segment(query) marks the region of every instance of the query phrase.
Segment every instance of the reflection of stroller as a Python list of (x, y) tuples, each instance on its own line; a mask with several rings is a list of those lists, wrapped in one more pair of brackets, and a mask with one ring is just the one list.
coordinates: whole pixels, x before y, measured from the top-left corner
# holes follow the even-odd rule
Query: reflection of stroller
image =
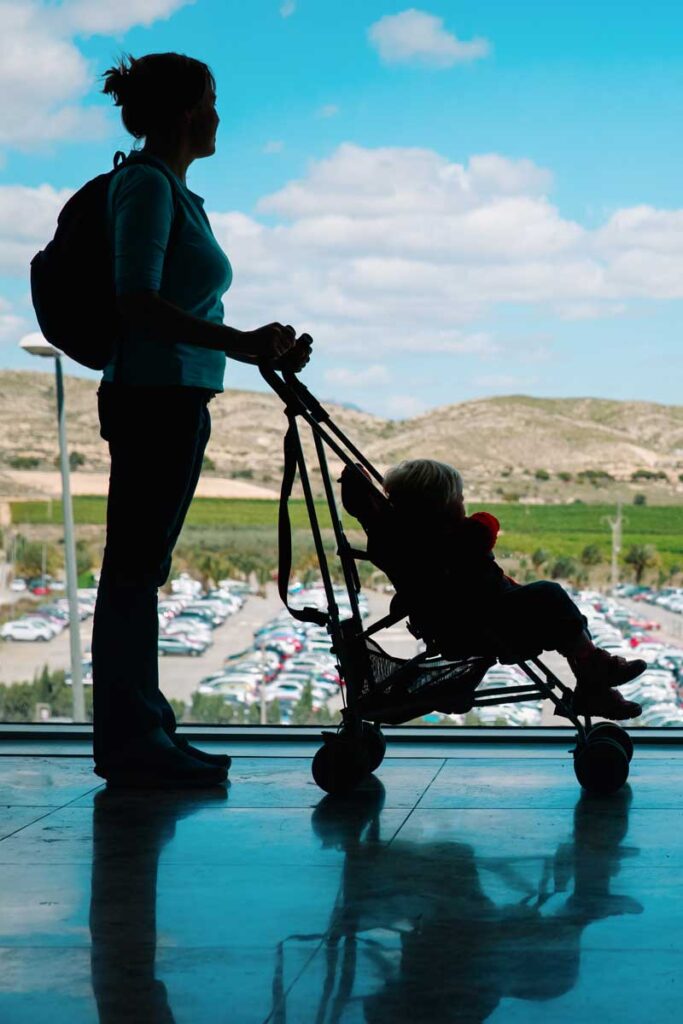
[[(536, 652), (502, 650), (493, 637), (485, 645), (478, 641), (475, 650), (445, 649), (434, 623), (435, 607), (425, 608), (424, 595), (411, 594), (402, 586), (401, 559), (411, 540), (401, 536), (390, 502), (369, 477), (381, 484), (381, 474), (333, 422), (326, 411), (294, 374), (262, 367), (262, 376), (283, 401), (289, 424), (284, 443), (284, 471), (280, 503), (279, 530), (280, 561), (279, 592), (294, 618), (327, 627), (347, 693), (338, 732), (323, 733), (324, 744), (313, 759), (313, 776), (318, 785), (331, 794), (350, 790), (381, 764), (387, 746), (379, 725), (405, 722), (433, 711), (460, 713), (476, 707), (542, 698), (551, 700), (558, 714), (568, 719), (577, 730), (574, 763), (577, 780), (587, 790), (604, 793), (617, 791), (627, 779), (633, 748), (626, 730), (612, 723), (591, 724), (590, 718), (581, 719), (572, 709), (572, 692), (541, 662)], [(288, 604), (288, 588), (291, 566), (291, 537), (288, 503), (297, 469), (302, 486), (327, 602), (327, 612), (314, 608), (294, 608)], [(335, 595), (298, 426), (298, 418), (310, 426), (351, 612), (342, 620)], [(389, 614), (364, 630), (358, 604), (360, 585), (355, 559), (369, 560), (388, 576), (397, 591)], [(353, 549), (345, 535), (327, 462), (326, 447), (343, 462), (342, 500), (348, 512), (362, 520), (364, 510), (373, 509), (372, 519), (383, 525), (377, 536), (369, 535), (366, 552)], [(426, 642), (426, 651), (409, 660), (390, 656), (370, 637), (409, 616), (409, 628)], [(529, 679), (529, 683), (475, 691), (494, 662), (517, 663)]]
[[(289, 936), (277, 949), (273, 1021), (286, 1024), (287, 1018), (333, 1024), (348, 1017), (361, 1020), (361, 1011), (349, 1014), (349, 1007), (360, 1004), (365, 1021), (463, 1021), (479, 1024), (489, 1018), (502, 998), (538, 1001), (557, 999), (572, 990), (579, 978), (582, 934), (589, 924), (609, 917), (642, 913), (642, 906), (630, 896), (610, 892), (623, 860), (638, 854), (635, 848), (624, 845), (628, 829), (629, 789), (622, 790), (609, 807), (588, 797), (579, 798), (574, 812), (573, 833), (550, 854), (512, 855), (503, 850), (482, 849), (469, 832), (461, 839), (439, 830), (418, 842), (396, 836), (388, 845), (379, 843), (384, 790), (377, 778), (343, 800), (325, 797), (313, 811), (312, 827), (324, 846), (337, 848), (345, 854), (339, 890), (325, 933)], [(285, 993), (285, 961), (288, 951), (307, 949), (312, 945), (320, 950), (308, 963), (300, 999), (306, 999), (306, 1016), (302, 1012), (296, 987)], [(552, 969), (539, 970), (539, 956), (546, 959)], [(310, 993), (320, 991), (317, 1007)]]

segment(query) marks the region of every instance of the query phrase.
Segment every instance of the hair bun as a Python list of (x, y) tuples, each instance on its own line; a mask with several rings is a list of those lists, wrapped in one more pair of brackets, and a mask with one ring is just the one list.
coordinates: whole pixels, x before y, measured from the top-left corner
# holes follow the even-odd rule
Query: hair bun
[(123, 57), (119, 60), (118, 64), (104, 72), (102, 76), (104, 83), (102, 92), (113, 96), (115, 105), (120, 106), (125, 102), (130, 83), (130, 75), (132, 68), (132, 59), (128, 58), (129, 64), (126, 63), (127, 58)]

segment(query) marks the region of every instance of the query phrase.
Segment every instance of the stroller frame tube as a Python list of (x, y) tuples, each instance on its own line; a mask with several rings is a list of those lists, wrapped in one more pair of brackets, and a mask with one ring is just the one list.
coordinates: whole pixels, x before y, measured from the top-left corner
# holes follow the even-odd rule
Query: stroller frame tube
[[(362, 716), (354, 709), (362, 686), (357, 658), (349, 656), (347, 641), (365, 639), (382, 628), (401, 621), (405, 615), (387, 615), (364, 631), (357, 597), (361, 589), (355, 559), (362, 554), (351, 547), (346, 537), (338, 508), (325, 451), (326, 444), (346, 466), (359, 474), (358, 461), (380, 485), (383, 476), (331, 419), (330, 415), (293, 372), (285, 371), (281, 374), (270, 366), (261, 366), (260, 371), (265, 381), (281, 399), (294, 434), (296, 461), (328, 605), (327, 630), (346, 685), (346, 697), (342, 728), (356, 730), (362, 729)], [(531, 681), (531, 685), (484, 690), (474, 702), (474, 707), (526, 701), (535, 694), (552, 702), (557, 713), (570, 721), (577, 730), (579, 742), (584, 743), (592, 722), (587, 715), (584, 724), (573, 710), (571, 702), (572, 692), (537, 656), (516, 663)], [(300, 436), (296, 420), (300, 416), (311, 429), (327, 503), (352, 614), (342, 622), (337, 604)], [(409, 660), (406, 664), (426, 660), (426, 651)]]

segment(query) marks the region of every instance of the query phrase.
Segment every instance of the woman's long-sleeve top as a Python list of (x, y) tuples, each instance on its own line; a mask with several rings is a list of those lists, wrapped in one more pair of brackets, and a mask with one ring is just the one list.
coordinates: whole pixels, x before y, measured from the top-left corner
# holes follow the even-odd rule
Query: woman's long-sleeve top
[[(115, 292), (119, 296), (139, 291), (157, 291), (162, 298), (199, 318), (220, 324), (224, 317), (222, 298), (233, 280), (230, 262), (213, 235), (201, 197), (191, 192), (161, 159), (144, 157), (153, 163), (136, 162), (133, 154), (130, 163), (113, 176), (109, 187), (107, 213), (109, 234), (113, 251)], [(226, 357), (223, 352), (180, 342), (171, 343), (146, 328), (129, 325), (123, 331), (119, 348), (119, 365), (113, 361), (104, 369), (103, 380), (138, 386), (184, 385), (222, 391)]]

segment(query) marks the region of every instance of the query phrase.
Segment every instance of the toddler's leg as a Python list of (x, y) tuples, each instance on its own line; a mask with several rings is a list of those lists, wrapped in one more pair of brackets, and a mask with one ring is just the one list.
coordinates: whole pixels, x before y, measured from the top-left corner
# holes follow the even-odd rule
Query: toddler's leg
[(640, 659), (631, 661), (611, 655), (595, 646), (587, 629), (587, 621), (565, 590), (559, 584), (549, 581), (541, 581), (507, 591), (501, 599), (500, 610), (502, 617), (512, 624), (523, 654), (525, 649), (556, 650), (567, 658), (577, 681), (575, 708), (580, 712), (620, 720), (639, 716), (642, 710), (636, 702), (627, 701), (613, 688), (635, 678), (645, 670), (647, 664)]

